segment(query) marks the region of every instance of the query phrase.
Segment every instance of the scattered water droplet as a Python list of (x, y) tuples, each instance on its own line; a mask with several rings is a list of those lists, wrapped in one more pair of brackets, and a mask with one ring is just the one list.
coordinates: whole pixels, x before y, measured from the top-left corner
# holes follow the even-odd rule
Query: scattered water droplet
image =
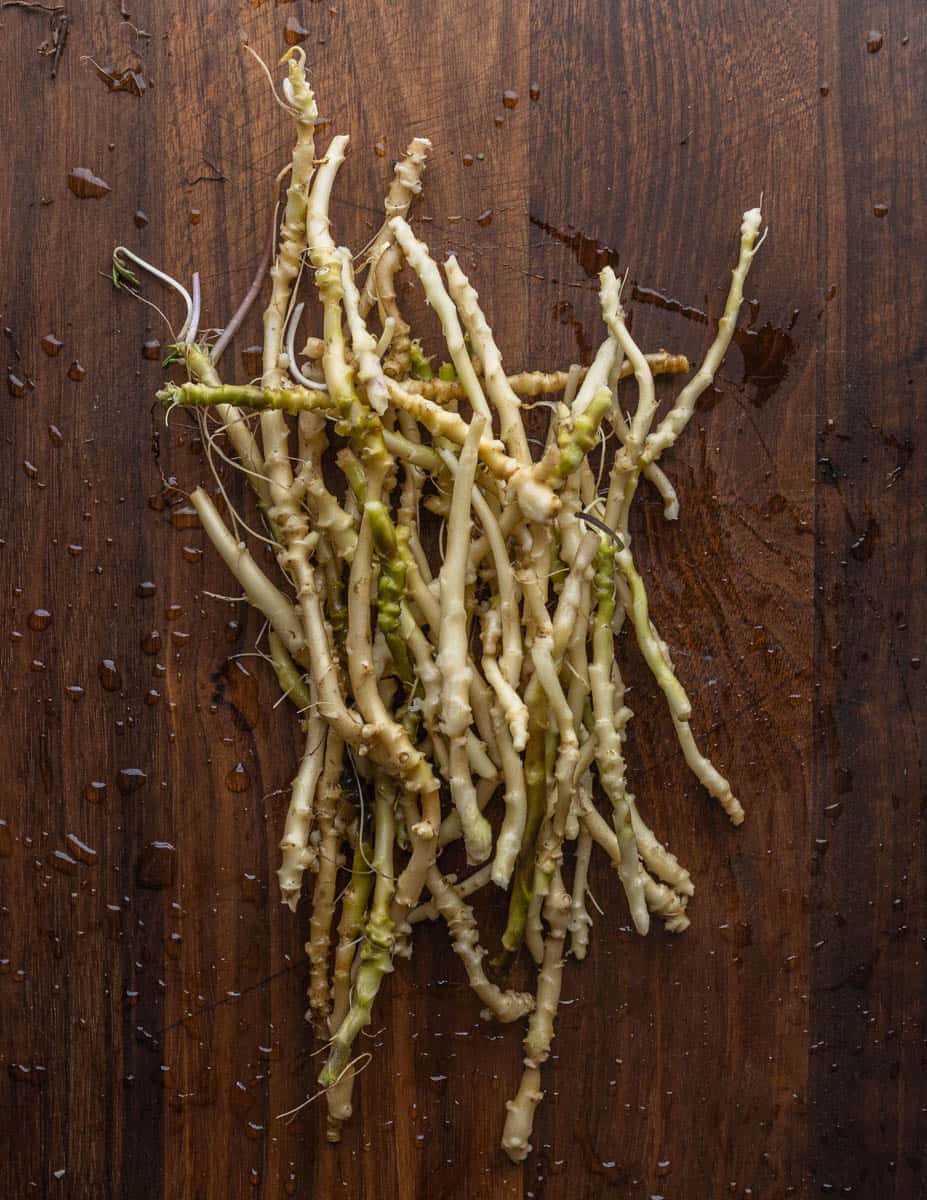
[(379, 157), (383, 158), (386, 154), (386, 144), (384, 140), (378, 137), (374, 144), (374, 153)]
[(155, 689), (151, 689), (146, 693), (145, 700), (146, 706), (152, 706), (158, 703), (160, 699), (160, 693)]
[(243, 763), (239, 762), (227, 773), (225, 780), (225, 786), (234, 793), (241, 793), (247, 790), (251, 783), (251, 777)]
[(284, 32), (284, 37), (285, 41), (288, 46), (294, 46), (299, 44), (306, 40), (310, 32), (301, 22), (297, 16), (289, 16), (286, 22)]
[(102, 659), (98, 666), (98, 677), (103, 688), (110, 692), (115, 692), (121, 690), (122, 686), (122, 680), (121, 675), (113, 659)]
[(819, 92), (822, 97), (826, 97), (829, 95), (830, 87), (828, 83), (823, 83), (819, 85)]
[(187, 546), (182, 547), (182, 556), (187, 562), (194, 563), (198, 563), (202, 561), (203, 557), (203, 551), (200, 547)]
[(162, 350), (162, 346), (159, 340), (155, 339), (149, 339), (144, 342), (142, 346), (142, 357), (148, 360), (156, 361), (160, 358)]
[(469, 167), (473, 165), (474, 161), (474, 155), (471, 153), (465, 153), (462, 157), (462, 162), (465, 167)]
[(146, 599), (152, 597), (156, 594), (157, 588), (155, 583), (151, 581), (143, 581), (136, 586), (136, 595), (140, 598)]
[(52, 620), (52, 616), (50, 612), (43, 608), (37, 608), (31, 613), (27, 619), (27, 623), (30, 629), (37, 631), (43, 631), (48, 628)]
[(137, 228), (141, 229), (146, 227), (149, 223), (149, 219), (147, 215), (143, 210), (139, 209), (134, 213), (134, 222)]
[(201, 527), (201, 522), (198, 514), (195, 508), (190, 505), (183, 505), (172, 510), (171, 517), (171, 522), (175, 529), (182, 530)]
[(111, 191), (110, 185), (92, 172), (88, 167), (75, 167), (69, 173), (67, 179), (69, 188), (74, 195), (81, 199), (88, 198), (102, 198)]
[(497, 113), (494, 117), (494, 125), (498, 128), (504, 126), (505, 122), (505, 115), (502, 113)]
[(883, 218), (888, 214), (889, 208), (889, 203), (881, 202), (873, 205), (873, 215), (879, 218)]
[(520, 96), (516, 90), (506, 90), (503, 94), (503, 104), (505, 108), (511, 110), (516, 107)]
[(66, 840), (71, 853), (74, 857), (87, 865), (92, 865), (98, 860), (98, 852), (80, 839), (74, 833), (66, 835)]
[(70, 543), (66, 548), (69, 555), (76, 557), (80, 555), (83, 551), (83, 547), (81, 545), (74, 543)]
[(225, 625), (224, 632), (225, 638), (227, 642), (232, 643), (236, 642), (240, 636), (241, 632), (241, 624), (237, 621), (230, 621)]
[(42, 660), (34, 659), (30, 663), (30, 669), (34, 672), (44, 672), (46, 669), (46, 665)]
[(493, 217), (493, 209), (485, 209), (477, 218), (477, 224), (482, 227), (486, 227), (491, 224)]
[(52, 333), (48, 333), (41, 339), (40, 344), (43, 350), (48, 357), (57, 357), (63, 345), (63, 341), (59, 339)]
[(883, 35), (881, 31), (871, 30), (867, 33), (866, 48), (870, 54), (875, 54), (881, 49), (884, 43)]
[(76, 859), (64, 851), (60, 850), (55, 850), (49, 856), (49, 861), (53, 868), (64, 874), (71, 875), (76, 873), (79, 865)]
[(23, 470), (28, 479), (35, 479), (38, 475), (38, 468), (35, 464), (28, 460), (24, 460), (23, 465)]
[(152, 630), (141, 638), (141, 651), (147, 655), (154, 655), (160, 652), (162, 642), (159, 630)]
[(107, 786), (105, 782), (101, 781), (91, 781), (84, 789), (84, 797), (89, 803), (100, 804), (104, 802), (107, 796)]
[(78, 360), (73, 360), (68, 368), (67, 375), (69, 379), (75, 382), (80, 382), (86, 377), (86, 370)]
[(165, 608), (165, 617), (169, 622), (177, 620), (183, 615), (183, 607), (178, 604), (171, 604)]
[(540, 94), (540, 86), (538, 82), (532, 81), (529, 87), (529, 97), (531, 100), (536, 102), (539, 98)]
[(7, 858), (12, 856), (14, 844), (13, 839), (12, 832), (6, 820), (0, 819), (0, 858)]
[(85, 692), (84, 688), (79, 685), (68, 685), (65, 689), (65, 693), (68, 699), (76, 703), (83, 699)]
[(48, 433), (49, 439), (53, 445), (58, 446), (62, 445), (64, 441), (64, 435), (58, 426), (54, 424), (48, 424)]
[(139, 886), (151, 889), (159, 889), (173, 886), (174, 881), (175, 867), (175, 847), (171, 842), (157, 840), (149, 843), (142, 852), (136, 864), (136, 879)]
[(11, 371), (7, 377), (8, 389), (11, 395), (15, 397), (20, 398), (24, 396), (26, 391), (26, 387), (25, 383), (21, 378)]
[(129, 795), (140, 789), (147, 782), (147, 774), (139, 768), (121, 768), (117, 774), (117, 785), (122, 795)]
[(189, 222), (191, 225), (195, 225), (199, 224), (202, 218), (202, 211), (198, 208), (195, 207), (190, 209), (189, 218)]

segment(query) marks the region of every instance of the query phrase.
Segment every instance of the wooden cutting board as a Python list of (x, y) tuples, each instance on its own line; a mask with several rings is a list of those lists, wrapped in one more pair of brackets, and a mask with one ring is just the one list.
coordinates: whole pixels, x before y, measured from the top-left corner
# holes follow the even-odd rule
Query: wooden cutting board
[[(916, 1197), (925, 1194), (923, 765), (925, 593), (924, 95), (927, 18), (923, 4), (692, 2), (228, 3), (86, 0), (61, 15), (6, 5), (0, 15), (2, 310), (4, 366), (0, 792), (0, 1038), (4, 1193), (12, 1197), (600, 1198)], [(329, 132), (353, 137), (333, 210), (338, 240), (359, 248), (374, 230), (392, 159), (416, 133), (435, 142), (418, 226), (436, 253), (455, 248), (480, 291), (511, 367), (587, 361), (600, 336), (594, 274), (607, 260), (631, 274), (635, 333), (645, 346), (700, 355), (721, 307), (741, 212), (764, 196), (770, 234), (751, 275), (737, 343), (684, 439), (665, 461), (683, 502), (678, 525), (664, 523), (655, 495), (642, 496), (635, 544), (705, 742), (736, 783), (749, 817), (736, 833), (684, 771), (666, 714), (630, 649), (631, 779), (644, 811), (691, 868), (698, 886), (686, 935), (633, 936), (614, 876), (597, 860), (590, 881), (599, 908), (588, 961), (569, 964), (532, 1158), (519, 1170), (498, 1149), (504, 1104), (519, 1078), (519, 1031), (484, 1026), (442, 929), (426, 930), (379, 998), (354, 1121), (337, 1148), (324, 1144), (321, 1106), (278, 1119), (312, 1093), (319, 1062), (304, 1018), (306, 907), (293, 918), (276, 897), (277, 840), (298, 744), (265, 665), (249, 655), (259, 626), (243, 604), (213, 599), (234, 590), (184, 504), (183, 491), (207, 475), (190, 422), (155, 405), (165, 330), (157, 314), (110, 287), (110, 249), (123, 241), (182, 278), (201, 272), (206, 324), (222, 325), (247, 286), (269, 231), (274, 175), (288, 161), (291, 131), (239, 33), (269, 62), (302, 37)], [(237, 345), (234, 374), (250, 378), (260, 321), (254, 313)]]

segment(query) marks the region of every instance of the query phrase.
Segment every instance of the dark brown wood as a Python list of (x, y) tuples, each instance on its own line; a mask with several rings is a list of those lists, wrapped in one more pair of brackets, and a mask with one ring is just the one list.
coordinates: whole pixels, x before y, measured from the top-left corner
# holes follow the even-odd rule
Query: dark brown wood
[[(871, 7), (848, 3), (555, 3), (178, 5), (92, 1), (72, 8), (55, 80), (53, 15), (16, 6), (0, 12), (0, 95), (7, 133), (0, 193), (3, 246), (2, 612), (0, 1125), (8, 1136), (0, 1178), (9, 1197), (546, 1197), (914, 1197), (927, 1191), (923, 1051), (925, 888), (923, 879), (925, 574), (924, 341), (926, 13), (915, 0)], [(318, 1060), (304, 1019), (306, 907), (294, 919), (276, 900), (276, 841), (299, 744), (262, 663), (246, 656), (259, 629), (244, 607), (208, 598), (231, 585), (161, 476), (187, 487), (205, 475), (202, 454), (182, 416), (165, 429), (152, 397), (163, 373), (141, 346), (165, 334), (156, 314), (113, 291), (106, 277), (111, 247), (122, 240), (183, 278), (201, 271), (206, 321), (221, 325), (249, 283), (270, 225), (274, 175), (288, 159), (291, 132), (239, 32), (271, 63), (284, 50), (287, 19), (299, 20), (328, 129), (353, 135), (333, 212), (339, 239), (359, 247), (375, 228), (390, 161), (416, 133), (435, 141), (419, 226), (436, 251), (457, 250), (481, 291), (510, 363), (555, 366), (587, 356), (599, 337), (594, 272), (609, 259), (637, 285), (633, 328), (645, 344), (699, 355), (723, 301), (741, 211), (764, 195), (771, 232), (749, 280), (751, 312), (707, 402), (666, 464), (682, 496), (682, 521), (667, 526), (653, 495), (642, 495), (635, 538), (658, 620), (696, 705), (695, 726), (735, 782), (750, 816), (736, 833), (685, 773), (663, 708), (631, 655), (631, 768), (636, 794), (697, 878), (692, 929), (681, 938), (632, 936), (614, 876), (597, 861), (591, 883), (601, 908), (588, 961), (570, 965), (532, 1158), (518, 1170), (498, 1150), (503, 1105), (519, 1078), (519, 1031), (483, 1027), (442, 929), (425, 931), (380, 997), (354, 1120), (337, 1148), (324, 1144), (321, 1106), (278, 1119), (313, 1092)], [(145, 78), (143, 95), (110, 91), (86, 59)], [(82, 166), (110, 185), (102, 199), (77, 198), (67, 181)], [(253, 373), (238, 351), (258, 339), (254, 315), (235, 348), (235, 374)], [(49, 333), (64, 343), (55, 358), (41, 348)]]

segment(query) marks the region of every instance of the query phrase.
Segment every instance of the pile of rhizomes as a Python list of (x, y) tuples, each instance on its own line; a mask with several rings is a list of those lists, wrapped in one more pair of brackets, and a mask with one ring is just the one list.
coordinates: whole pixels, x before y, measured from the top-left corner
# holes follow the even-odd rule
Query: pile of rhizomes
[[(329, 200), (349, 139), (339, 135), (316, 157), (317, 108), (299, 48), (285, 56), (284, 98), (297, 130), (264, 320), (263, 375), (253, 385), (222, 382), (217, 364), (239, 318), (212, 344), (197, 335), (201, 297), (166, 278), (186, 297), (189, 315), (175, 346), (189, 378), (158, 393), (168, 406), (195, 406), (211, 449), (219, 432), (258, 499), (264, 531), (248, 528), (219, 488), (226, 514), (201, 487), (191, 495), (205, 532), (268, 627), (268, 656), (305, 732), (305, 751), (292, 784), (278, 875), (284, 901), (295, 911), (308, 870), (314, 877), (309, 938), (309, 1017), (328, 1046), (321, 1076), (333, 1141), (351, 1110), (357, 1034), (368, 1024), (383, 978), (411, 948), (416, 923), (442, 918), (486, 1018), (527, 1022), (522, 1083), (506, 1104), (502, 1146), (517, 1161), (527, 1155), (544, 1062), (549, 1056), (565, 954), (583, 959), (588, 945), (587, 876), (593, 845), (600, 846), (618, 872), (636, 930), (646, 934), (653, 913), (674, 933), (686, 929), (691, 876), (650, 829), (626, 777), (623, 750), (630, 718), (616, 651), (626, 622), (668, 706), (681, 752), (696, 776), (737, 825), (744, 817), (729, 783), (697, 747), (690, 726), (690, 703), (652, 616), (629, 536), (629, 514), (641, 477), (663, 497), (666, 518), (676, 519), (679, 501), (659, 461), (685, 429), (730, 344), (760, 229), (760, 209), (746, 211), (726, 306), (704, 361), (658, 421), (654, 375), (689, 371), (684, 357), (642, 353), (627, 328), (619, 283), (609, 266), (599, 276), (604, 337), (589, 368), (507, 375), (477, 293), (453, 256), (439, 268), (406, 220), (420, 186), (430, 142), (416, 137), (393, 172), (382, 226), (359, 260), (332, 239)], [(395, 280), (404, 263), (414, 272), (441, 327), (449, 359), (435, 372), (398, 308)], [(507, 893), (508, 919), (490, 971), (469, 896), (488, 885)], [(300, 283), (312, 278), (322, 306), (323, 326), (296, 351)], [(534, 995), (506, 987), (508, 969), (524, 943), (539, 969)], [(525, 399), (550, 409), (546, 443), (535, 458), (524, 424)], [(473, 871), (461, 880), (444, 872), (441, 852), (461, 838)], [(128, 263), (154, 270), (122, 247), (114, 255), (114, 280), (133, 289), (138, 282)], [(256, 538), (272, 544), (280, 574), (272, 581), (247, 548)], [(616, 450), (595, 476), (588, 453), (609, 436)], [(444, 524), (439, 539), (423, 535), (423, 517), (430, 512)], [(328, 487), (322, 461), (336, 463), (341, 485)]]

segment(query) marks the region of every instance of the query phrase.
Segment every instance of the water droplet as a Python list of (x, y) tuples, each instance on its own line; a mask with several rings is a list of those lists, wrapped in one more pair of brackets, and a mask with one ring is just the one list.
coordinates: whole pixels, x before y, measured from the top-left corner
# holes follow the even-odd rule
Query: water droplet
[(225, 626), (224, 631), (226, 642), (233, 643), (237, 641), (241, 634), (241, 623), (233, 620), (228, 622)]
[(134, 213), (134, 224), (139, 230), (144, 228), (149, 224), (149, 219), (147, 215), (143, 210), (139, 209)]
[(826, 97), (829, 95), (830, 87), (828, 83), (823, 83), (819, 85), (819, 92), (822, 97)]
[(86, 377), (86, 370), (78, 360), (73, 360), (68, 368), (67, 375), (69, 379), (75, 382), (80, 382)]
[(97, 860), (98, 856), (98, 852), (78, 838), (75, 834), (68, 834), (65, 839), (71, 853), (75, 858), (88, 865), (93, 865)]
[(122, 680), (121, 675), (113, 659), (104, 659), (99, 663), (97, 673), (101, 684), (106, 691), (113, 692), (121, 690), (122, 686)]
[(180, 618), (183, 613), (183, 607), (178, 604), (171, 604), (165, 608), (165, 618), (169, 621), (174, 621)]
[(34, 659), (30, 663), (30, 669), (34, 672), (44, 672), (46, 669), (46, 665), (42, 660)]
[(505, 114), (499, 113), (494, 116), (494, 124), (497, 128), (501, 128), (505, 123)]
[(69, 188), (74, 195), (81, 199), (90, 198), (102, 198), (111, 191), (111, 187), (102, 179), (94, 174), (88, 167), (75, 167), (69, 173), (67, 179)]
[(7, 377), (8, 387), (11, 395), (20, 398), (25, 395), (26, 387), (25, 382), (13, 372), (9, 372)]
[(187, 562), (194, 563), (200, 563), (203, 558), (203, 551), (200, 547), (187, 546), (182, 547), (182, 556)]
[(462, 157), (462, 162), (465, 167), (469, 167), (473, 165), (474, 161), (474, 155), (470, 153), (465, 153)]
[(383, 158), (386, 154), (386, 142), (382, 139), (378, 139), (374, 144), (374, 151), (377, 156)]
[(68, 685), (65, 689), (65, 693), (68, 699), (75, 703), (80, 701), (84, 696), (85, 692), (84, 688), (79, 685)]
[(889, 210), (889, 204), (884, 202), (880, 202), (873, 205), (873, 210), (872, 208), (873, 215), (879, 218), (884, 218), (887, 214)]
[(162, 346), (159, 340), (155, 339), (149, 339), (144, 342), (142, 346), (142, 357), (148, 360), (156, 361), (160, 358), (162, 350)]
[(174, 643), (181, 645), (189, 641), (192, 635), (189, 632), (175, 629), (171, 631), (171, 636)]
[(225, 780), (225, 786), (234, 793), (242, 793), (248, 789), (251, 783), (251, 777), (243, 763), (239, 762), (227, 773)]
[(493, 209), (485, 209), (477, 218), (477, 224), (482, 227), (486, 227), (491, 224), (493, 217)]
[(917, 670), (921, 669), (922, 661), (920, 657), (915, 656), (910, 659), (910, 665), (913, 670)]
[(867, 35), (866, 44), (866, 48), (870, 54), (875, 54), (881, 49), (884, 43), (883, 35), (880, 31), (874, 30), (870, 30)]
[(536, 81), (532, 81), (529, 87), (529, 98), (533, 101), (538, 101), (540, 94), (540, 84)]
[(75, 558), (83, 552), (83, 546), (73, 543), (66, 547), (68, 554)]
[(260, 879), (256, 874), (245, 872), (241, 876), (242, 886), (242, 899), (247, 902), (255, 904), (260, 903), (262, 894), (262, 887)]
[(47, 428), (49, 439), (53, 445), (58, 446), (62, 445), (64, 441), (64, 435), (58, 426), (54, 424), (49, 424)]
[(41, 339), (40, 344), (43, 350), (48, 357), (57, 357), (63, 345), (63, 341), (59, 339), (52, 333), (48, 333)]
[(151, 689), (146, 693), (145, 700), (145, 704), (148, 706), (152, 706), (158, 703), (160, 699), (160, 693), (155, 689)]
[(43, 631), (48, 628), (52, 620), (52, 616), (50, 612), (43, 608), (37, 608), (31, 613), (27, 619), (27, 623), (30, 629), (37, 631)]
[(158, 630), (152, 630), (141, 638), (141, 651), (147, 655), (154, 655), (160, 652), (162, 642), (160, 634)]
[(76, 859), (64, 851), (57, 850), (48, 855), (49, 861), (53, 868), (64, 874), (72, 875), (76, 873), (79, 865)]
[(202, 211), (198, 208), (195, 207), (190, 209), (189, 218), (189, 222), (191, 225), (195, 225), (199, 224), (202, 218)]
[(143, 850), (136, 864), (136, 878), (138, 885), (144, 888), (157, 889), (170, 887), (174, 884), (175, 864), (175, 846), (169, 841), (151, 841)]
[(147, 774), (138, 768), (121, 768), (117, 774), (117, 785), (122, 795), (129, 795), (140, 789), (147, 782)]
[(505, 108), (511, 110), (515, 108), (519, 99), (519, 93), (515, 90), (506, 90), (503, 94), (503, 104)]
[(309, 31), (296, 16), (290, 16), (285, 23), (284, 36), (285, 41), (288, 46), (294, 46), (303, 42), (309, 35)]
[(6, 820), (0, 819), (0, 858), (7, 858), (12, 856), (14, 843), (13, 840), (12, 832)]
[(143, 581), (136, 586), (136, 595), (140, 598), (146, 599), (152, 597), (156, 594), (157, 588), (155, 583), (151, 581)]
[(38, 468), (35, 464), (28, 460), (24, 460), (23, 467), (24, 472), (29, 479), (35, 479), (38, 475)]
[(290, 1173), (284, 1181), (283, 1187), (285, 1195), (289, 1197), (292, 1197), (296, 1195), (298, 1188), (298, 1180), (296, 1174)]
[(107, 786), (105, 782), (101, 781), (92, 781), (84, 787), (84, 797), (89, 803), (100, 804), (104, 802), (107, 796)]
[(172, 510), (171, 517), (171, 522), (175, 529), (182, 530), (201, 527), (201, 522), (198, 514), (195, 508), (191, 505), (183, 505)]

